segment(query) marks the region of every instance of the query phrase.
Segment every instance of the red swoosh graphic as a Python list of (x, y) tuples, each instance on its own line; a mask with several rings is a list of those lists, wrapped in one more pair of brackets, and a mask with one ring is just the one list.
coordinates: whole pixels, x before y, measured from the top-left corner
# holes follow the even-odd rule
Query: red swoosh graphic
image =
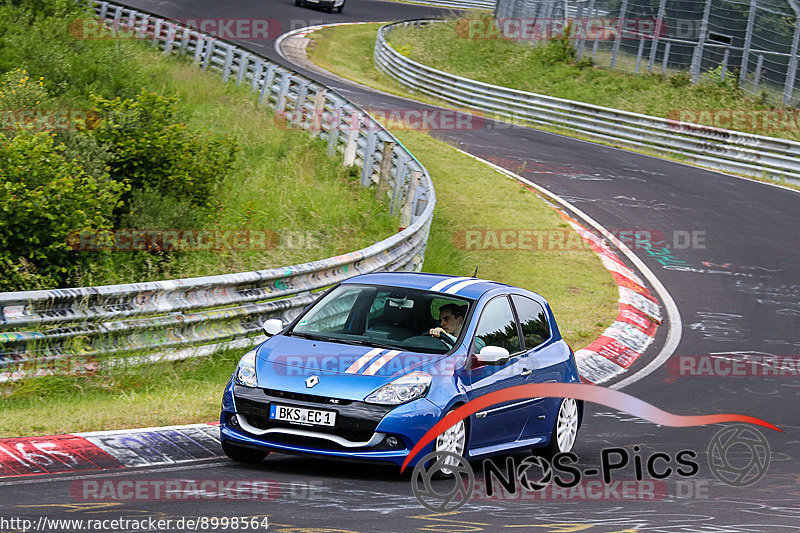
[(431, 428), (410, 451), (401, 468), (401, 473), (411, 460), (429, 443), (453, 425), (478, 411), (503, 402), (540, 397), (550, 397), (561, 398), (568, 397), (600, 404), (625, 412), (659, 425), (674, 427), (688, 427), (727, 422), (741, 422), (754, 424), (782, 432), (779, 428), (768, 422), (752, 416), (733, 414), (700, 415), (690, 416), (676, 415), (662, 410), (644, 401), (624, 393), (595, 385), (572, 383), (543, 383), (516, 386), (486, 394), (461, 406), (449, 413)]

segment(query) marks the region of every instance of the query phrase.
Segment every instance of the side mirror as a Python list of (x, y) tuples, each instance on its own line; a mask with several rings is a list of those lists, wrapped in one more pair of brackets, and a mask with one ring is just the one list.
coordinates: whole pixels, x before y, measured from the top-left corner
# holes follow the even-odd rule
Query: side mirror
[(503, 364), (509, 360), (510, 354), (507, 349), (497, 346), (484, 346), (476, 356), (476, 359), (480, 362), (491, 365), (499, 365)]
[(277, 318), (273, 318), (265, 321), (262, 326), (265, 333), (268, 337), (274, 336), (278, 333), (283, 330), (284, 326), (283, 320)]

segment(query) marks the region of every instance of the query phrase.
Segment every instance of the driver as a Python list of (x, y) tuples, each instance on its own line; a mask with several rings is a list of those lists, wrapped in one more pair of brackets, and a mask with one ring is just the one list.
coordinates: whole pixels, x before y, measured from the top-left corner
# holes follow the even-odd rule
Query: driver
[(460, 334), (464, 323), (467, 306), (460, 306), (452, 303), (443, 305), (439, 310), (440, 318), (440, 327), (430, 329), (429, 334), (434, 337), (439, 338), (452, 346)]

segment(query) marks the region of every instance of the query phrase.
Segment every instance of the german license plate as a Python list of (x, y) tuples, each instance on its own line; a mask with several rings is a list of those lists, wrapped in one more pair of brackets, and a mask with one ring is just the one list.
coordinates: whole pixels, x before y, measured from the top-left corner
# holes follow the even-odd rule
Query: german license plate
[(334, 426), (335, 422), (336, 412), (311, 409), (273, 404), (271, 404), (269, 418), (273, 420), (291, 422), (302, 424), (329, 426)]

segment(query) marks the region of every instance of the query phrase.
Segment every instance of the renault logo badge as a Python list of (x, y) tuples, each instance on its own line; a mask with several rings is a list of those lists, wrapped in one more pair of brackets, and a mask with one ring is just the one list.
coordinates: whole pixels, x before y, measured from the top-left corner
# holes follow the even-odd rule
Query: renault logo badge
[(319, 381), (319, 377), (316, 375), (312, 375), (305, 380), (305, 383), (307, 388), (311, 388), (315, 386)]

